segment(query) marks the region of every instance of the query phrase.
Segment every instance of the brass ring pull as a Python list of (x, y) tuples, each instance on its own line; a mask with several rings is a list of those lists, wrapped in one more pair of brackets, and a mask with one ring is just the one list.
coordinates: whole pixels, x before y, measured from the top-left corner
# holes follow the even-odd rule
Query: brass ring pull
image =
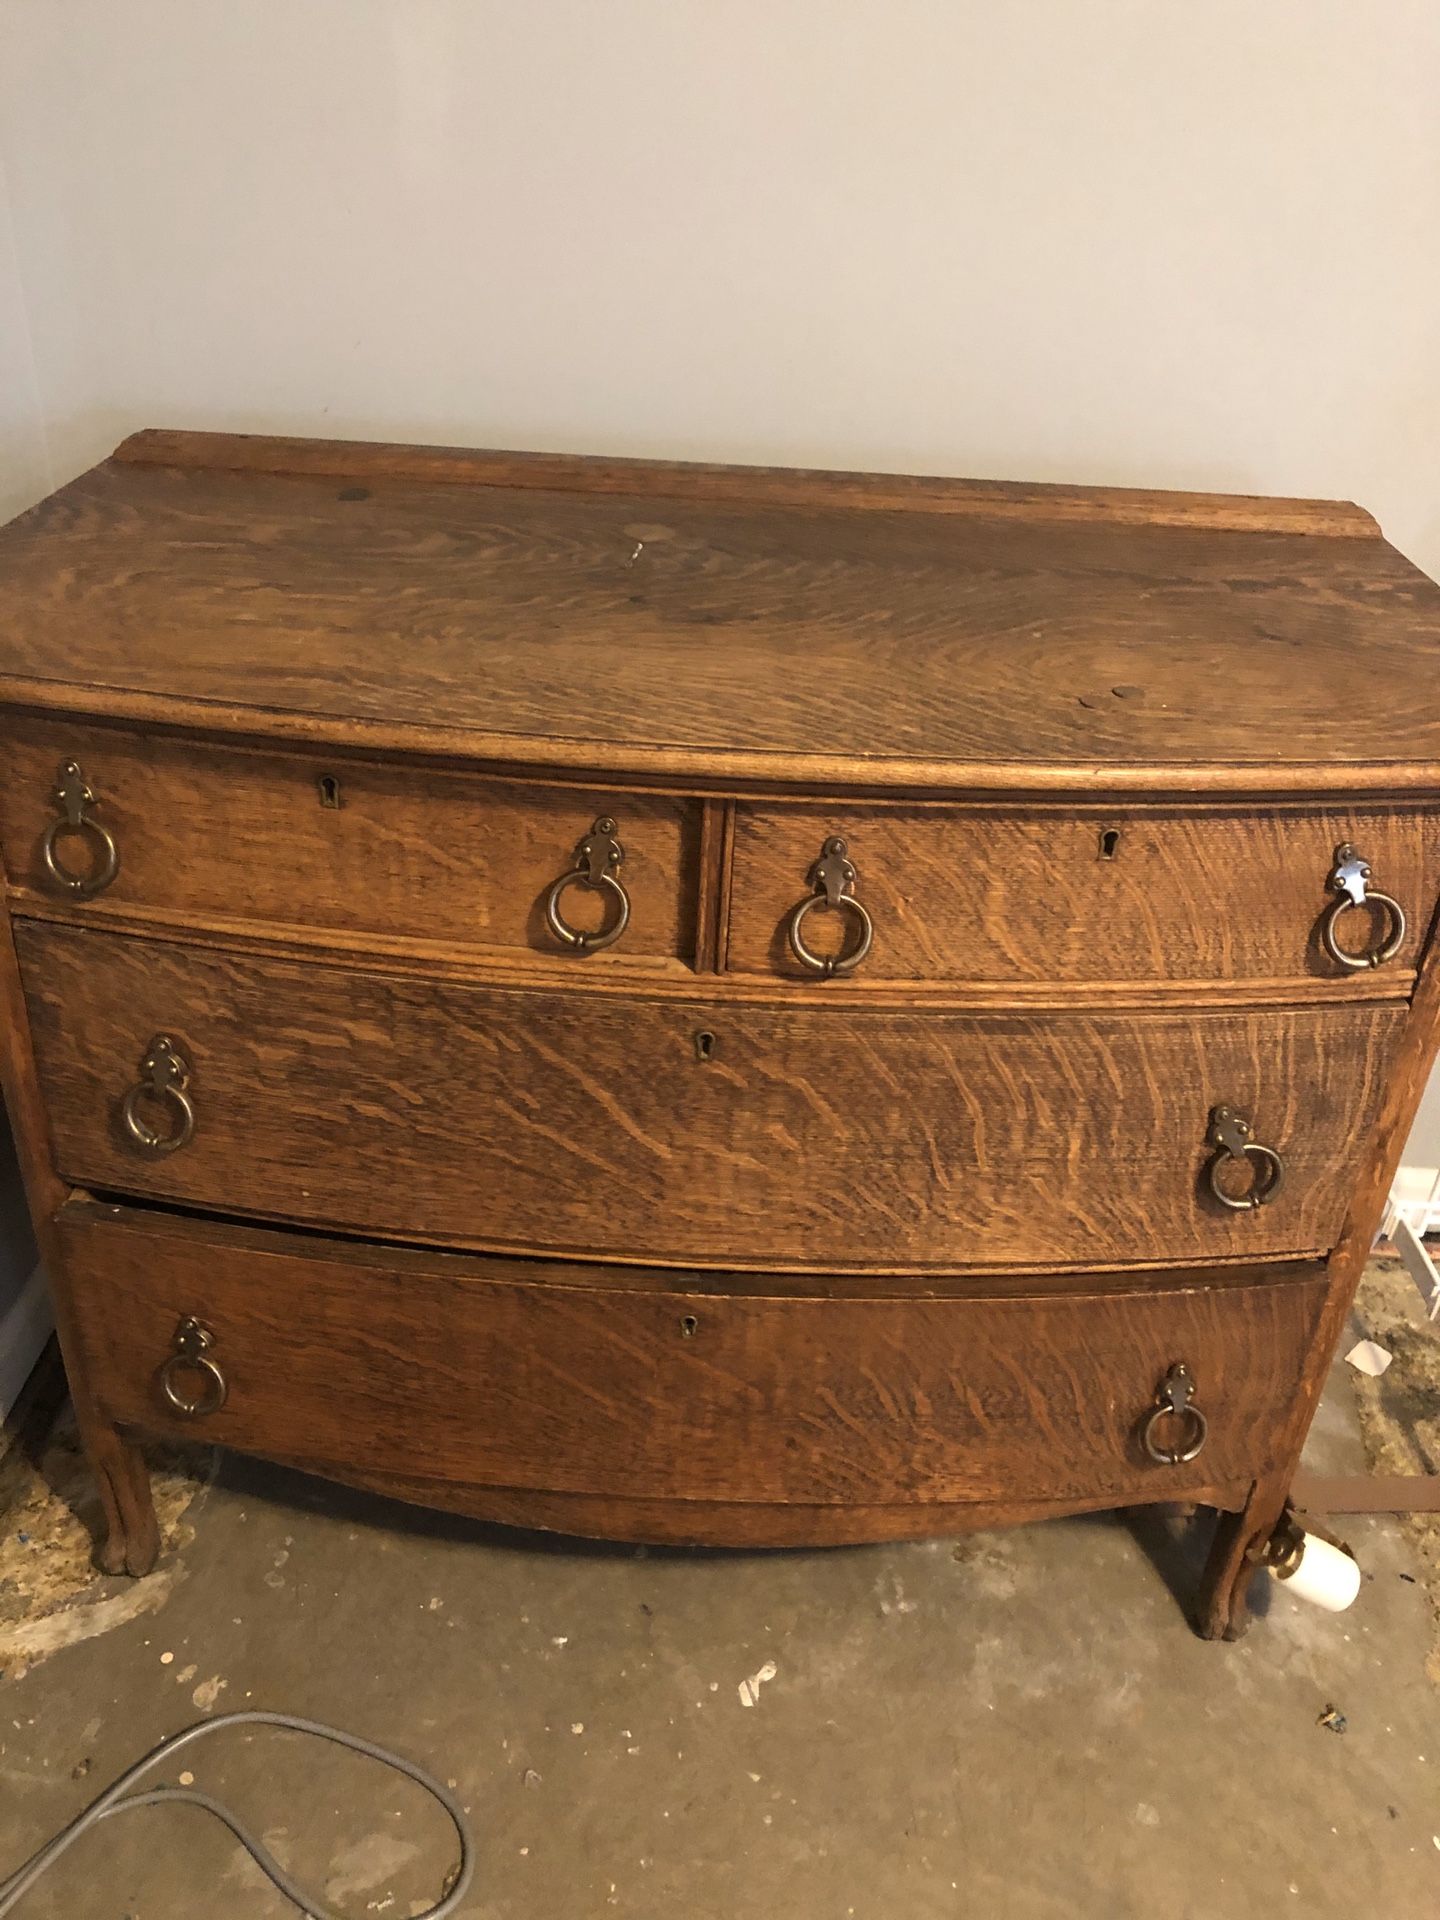
[[(86, 811), (98, 803), (78, 763), (70, 759), (61, 766), (54, 795), (60, 809), (60, 817), (50, 822), (42, 838), (41, 851), (46, 872), (57, 889), (75, 898), (88, 899), (104, 891), (115, 879), (119, 870), (119, 853), (112, 835)], [(89, 836), (100, 855), (94, 871), (88, 875), (74, 875), (62, 866), (56, 854), (59, 840), (76, 835)]]
[[(1279, 1195), (1285, 1179), (1285, 1164), (1279, 1151), (1255, 1141), (1249, 1119), (1229, 1105), (1219, 1105), (1212, 1111), (1210, 1139), (1216, 1149), (1207, 1165), (1208, 1184), (1213, 1197), (1226, 1208), (1237, 1211), (1250, 1211), (1267, 1205)], [(1220, 1185), (1219, 1175), (1222, 1165), (1236, 1160), (1249, 1162), (1254, 1173), (1253, 1183), (1247, 1192), (1237, 1197), (1229, 1194)]]
[[(1208, 1434), (1208, 1418), (1194, 1405), (1195, 1381), (1187, 1366), (1182, 1362), (1171, 1367), (1157, 1389), (1156, 1401), (1144, 1424), (1141, 1437), (1146, 1453), (1159, 1464), (1171, 1466), (1186, 1464), (1195, 1459), (1205, 1444)], [(1161, 1446), (1157, 1437), (1162, 1423), (1173, 1419), (1182, 1423), (1178, 1444), (1172, 1447)]]
[[(788, 943), (795, 958), (808, 970), (824, 978), (852, 973), (870, 952), (874, 929), (869, 913), (853, 892), (858, 876), (843, 837), (827, 838), (810, 876), (814, 891), (793, 908), (785, 921)], [(823, 957), (815, 953), (804, 940), (803, 929), (807, 916), (816, 908), (849, 913), (854, 922), (855, 937), (847, 950), (834, 957)]]
[[(157, 1035), (151, 1042), (141, 1062), (142, 1079), (127, 1091), (120, 1106), (123, 1123), (132, 1141), (148, 1153), (160, 1156), (176, 1151), (189, 1141), (194, 1131), (195, 1111), (187, 1090), (191, 1067), (168, 1035)], [(170, 1131), (161, 1133), (146, 1120), (140, 1109), (142, 1100), (154, 1100), (168, 1107), (172, 1123)]]
[[(626, 929), (630, 914), (630, 898), (615, 872), (623, 862), (623, 849), (616, 836), (616, 821), (604, 815), (595, 821), (590, 833), (581, 840), (576, 850), (576, 864), (552, 883), (545, 897), (545, 917), (550, 930), (561, 944), (577, 955), (597, 951), (616, 943)], [(610, 925), (593, 934), (572, 927), (560, 913), (560, 900), (571, 885), (604, 892), (615, 909)]]
[[(228, 1398), (228, 1386), (223, 1372), (207, 1351), (213, 1344), (214, 1336), (194, 1316), (186, 1316), (180, 1321), (173, 1339), (174, 1350), (159, 1370), (159, 1385), (164, 1398), (174, 1411), (187, 1418), (203, 1417), (219, 1411)], [(186, 1395), (176, 1381), (187, 1371), (201, 1375), (203, 1383), (200, 1392), (193, 1396)]]
[[(1371, 866), (1351, 843), (1344, 843), (1336, 849), (1335, 864), (1328, 883), (1338, 897), (1327, 910), (1320, 925), (1320, 935), (1325, 951), (1336, 964), (1349, 971), (1360, 971), (1385, 964), (1397, 955), (1406, 937), (1407, 922), (1404, 910), (1394, 898), (1369, 886)], [(1379, 945), (1356, 953), (1341, 946), (1336, 936), (1337, 923), (1347, 912), (1368, 904), (1379, 905), (1388, 916), (1388, 931)]]

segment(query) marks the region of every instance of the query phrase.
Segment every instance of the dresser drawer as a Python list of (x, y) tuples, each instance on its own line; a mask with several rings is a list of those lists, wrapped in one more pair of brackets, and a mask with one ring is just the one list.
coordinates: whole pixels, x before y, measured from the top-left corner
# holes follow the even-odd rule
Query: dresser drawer
[[(15, 928), (57, 1165), (83, 1186), (158, 1196), (201, 1208), (503, 1249), (733, 1267), (896, 1271), (1250, 1258), (1327, 1249), (1346, 1211), (1345, 1165), (1372, 1125), (1405, 1014), (1388, 1005), (1238, 1013), (978, 1015), (494, 988), (222, 952), (30, 922)], [(1223, 1103), (1252, 1120), (1254, 1179), (1269, 1188), (1276, 1169), (1260, 1148), (1283, 1154), (1287, 1175), (1268, 1205), (1234, 1212), (1209, 1191), (1211, 1110)], [(1226, 1159), (1216, 1169), (1223, 1190), (1245, 1181)]]
[[(708, 1291), (702, 1282), (395, 1249), (218, 1226), (79, 1202), (60, 1214), (83, 1331), (111, 1418), (142, 1430), (186, 1432), (341, 1478), (400, 1483), (441, 1504), (483, 1485), (677, 1502), (902, 1504), (1020, 1501), (1093, 1505), (1190, 1496), (1247, 1481), (1273, 1459), (1325, 1292), (1319, 1279), (1167, 1289), (977, 1298), (827, 1298)], [(1182, 1366), (1196, 1413), (1150, 1418)], [(1156, 1460), (1145, 1443), (1163, 1453), (1198, 1451), (1190, 1462)], [(168, 1396), (180, 1402), (215, 1410), (182, 1416)]]
[[(504, 958), (550, 957), (558, 970), (692, 964), (696, 934), (699, 806), (665, 798), (501, 780), (419, 764), (265, 752), (116, 730), (12, 721), (2, 742), (7, 768), (0, 789), (0, 829), (11, 887), (43, 907), (91, 896), (104, 907), (173, 921), (325, 932), (358, 947), (473, 948)], [(545, 903), (557, 878), (577, 866), (577, 847), (603, 817), (612, 820), (623, 858), (600, 885), (570, 884), (555, 901), (561, 922), (591, 937), (615, 928), (626, 894), (629, 920), (614, 943), (582, 951), (566, 944), (549, 926)], [(83, 826), (69, 826), (63, 789), (68, 762), (80, 768)], [(115, 877), (92, 896), (75, 895), (66, 877), (105, 876), (108, 836), (115, 853)]]
[[(799, 941), (819, 962), (852, 957), (863, 939), (862, 907), (873, 929), (869, 950), (847, 976), (852, 980), (1024, 984), (1305, 981), (1343, 978), (1347, 970), (1324, 949), (1321, 924), (1340, 898), (1331, 883), (1338, 847), (1349, 842), (1371, 867), (1369, 884), (1400, 903), (1406, 926), (1383, 970), (1387, 976), (1413, 971), (1440, 887), (1440, 809), (1363, 807), (1317, 811), (1254, 807), (1232, 812), (1145, 808), (982, 809), (912, 806), (865, 807), (739, 804), (734, 821), (726, 963), (733, 972), (806, 977), (791, 934), (796, 908), (816, 897), (798, 928)], [(1347, 905), (1333, 924), (1335, 944), (1356, 956), (1394, 944), (1399, 925), (1389, 908)], [(838, 907), (827, 900), (817, 867), (827, 845), (838, 837), (854, 872)]]

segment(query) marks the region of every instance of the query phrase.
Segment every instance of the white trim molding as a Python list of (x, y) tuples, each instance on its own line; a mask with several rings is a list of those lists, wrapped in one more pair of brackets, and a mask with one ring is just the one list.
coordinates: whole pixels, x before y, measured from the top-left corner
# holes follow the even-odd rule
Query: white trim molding
[(1428, 1233), (1440, 1233), (1440, 1167), (1402, 1165), (1397, 1172), (1390, 1191), (1389, 1201), (1381, 1231), (1384, 1238), (1393, 1238), (1396, 1223), (1402, 1219), (1421, 1237)]
[(1440, 1233), (1440, 1168), (1403, 1166), (1397, 1171), (1381, 1230), (1382, 1237), (1391, 1241), (1418, 1289), (1430, 1320), (1440, 1319), (1440, 1272), (1433, 1252), (1425, 1244), (1425, 1235)]

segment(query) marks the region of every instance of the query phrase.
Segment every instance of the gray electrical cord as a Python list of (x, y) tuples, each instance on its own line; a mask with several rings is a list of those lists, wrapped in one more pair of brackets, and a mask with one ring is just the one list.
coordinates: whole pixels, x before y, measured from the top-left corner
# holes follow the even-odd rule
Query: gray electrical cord
[(454, 1912), (467, 1891), (473, 1872), (473, 1842), (465, 1813), (452, 1793), (419, 1766), (382, 1747), (328, 1725), (280, 1713), (246, 1709), (202, 1721), (161, 1742), (149, 1755), (137, 1762), (15, 1872), (0, 1884), (0, 1920), (5, 1920), (23, 1896), (76, 1840), (106, 1817), (135, 1808), (170, 1803), (198, 1806), (223, 1822), (278, 1890), (310, 1920), (345, 1920), (330, 1908), (319, 1904), (294, 1882), (269, 1852), (224, 1805), (197, 1789), (165, 1786), (129, 1795), (126, 1789), (163, 1759), (203, 1736), (237, 1725), (271, 1726), (308, 1734), (370, 1757), (412, 1779), (445, 1809), (460, 1839), (460, 1860), (451, 1885), (441, 1900), (417, 1916), (415, 1920), (440, 1920)]

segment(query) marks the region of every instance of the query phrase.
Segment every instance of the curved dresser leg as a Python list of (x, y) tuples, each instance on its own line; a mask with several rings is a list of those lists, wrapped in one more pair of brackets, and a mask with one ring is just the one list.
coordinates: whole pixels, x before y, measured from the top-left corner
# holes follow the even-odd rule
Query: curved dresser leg
[(99, 1403), (79, 1327), (64, 1250), (64, 1239), (54, 1218), (46, 1223), (44, 1245), (51, 1278), (51, 1299), (79, 1437), (96, 1480), (103, 1516), (104, 1532), (95, 1549), (94, 1562), (106, 1574), (144, 1575), (153, 1569), (161, 1546), (148, 1469), (139, 1447), (114, 1425)]
[(1252, 1583), (1260, 1570), (1263, 1551), (1286, 1509), (1288, 1488), (1285, 1482), (1256, 1483), (1244, 1508), (1238, 1512), (1222, 1512), (1198, 1590), (1194, 1619), (1197, 1632), (1206, 1639), (1238, 1640), (1250, 1624), (1249, 1596)]
[(139, 1448), (111, 1428), (82, 1420), (77, 1405), (77, 1422), (96, 1476), (104, 1516), (105, 1532), (96, 1549), (95, 1563), (105, 1574), (141, 1576), (151, 1572), (158, 1558), (160, 1542), (148, 1471)]

